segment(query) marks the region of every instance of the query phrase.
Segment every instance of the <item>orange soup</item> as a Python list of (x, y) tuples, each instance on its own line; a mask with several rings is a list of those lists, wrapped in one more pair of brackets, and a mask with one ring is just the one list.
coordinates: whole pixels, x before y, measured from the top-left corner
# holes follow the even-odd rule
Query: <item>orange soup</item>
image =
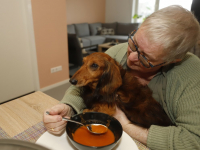
[(91, 125), (91, 131), (97, 133), (105, 133), (107, 130), (107, 128), (103, 126), (97, 125)]
[(81, 144), (88, 146), (97, 146), (95, 147), (105, 146), (110, 144), (114, 142), (115, 140), (115, 138), (113, 133), (109, 128), (106, 133), (102, 134), (96, 134), (90, 133), (86, 127), (84, 126), (82, 126), (78, 128), (73, 135), (73, 137), (74, 141), (75, 141)]

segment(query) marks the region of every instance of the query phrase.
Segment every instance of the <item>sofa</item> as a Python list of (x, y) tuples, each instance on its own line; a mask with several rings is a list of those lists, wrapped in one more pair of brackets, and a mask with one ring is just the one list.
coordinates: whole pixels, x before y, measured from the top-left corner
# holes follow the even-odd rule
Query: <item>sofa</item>
[(134, 30), (138, 28), (139, 24), (140, 23), (121, 23), (117, 22), (109, 23), (102, 23), (96, 22), (98, 23), (87, 23), (73, 24), (67, 25), (68, 38), (71, 35), (76, 35), (81, 45), (85, 50), (89, 50), (97, 48), (98, 45), (107, 42), (114, 42), (116, 41), (120, 43), (125, 42), (127, 42), (128, 36), (129, 33)]

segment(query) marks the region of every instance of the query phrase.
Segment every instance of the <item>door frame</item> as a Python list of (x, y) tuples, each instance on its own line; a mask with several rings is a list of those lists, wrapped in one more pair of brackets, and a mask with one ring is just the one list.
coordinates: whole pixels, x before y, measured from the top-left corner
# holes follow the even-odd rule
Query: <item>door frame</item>
[(30, 44), (31, 54), (31, 59), (33, 74), (34, 80), (33, 78), (34, 83), (34, 87), (35, 91), (39, 91), (40, 89), (39, 76), (38, 69), (37, 56), (35, 40), (34, 31), (33, 18), (32, 11), (32, 7), (31, 0), (25, 0), (25, 6), (26, 4), (25, 8), (27, 13), (26, 14), (26, 18), (29, 34), (28, 32), (29, 36), (28, 34)]

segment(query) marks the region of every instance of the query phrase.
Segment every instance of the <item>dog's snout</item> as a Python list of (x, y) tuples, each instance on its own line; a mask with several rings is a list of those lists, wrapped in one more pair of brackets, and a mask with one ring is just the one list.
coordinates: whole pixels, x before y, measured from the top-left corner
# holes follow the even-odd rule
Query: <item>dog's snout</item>
[(76, 85), (78, 81), (74, 79), (70, 79), (69, 82), (74, 85)]

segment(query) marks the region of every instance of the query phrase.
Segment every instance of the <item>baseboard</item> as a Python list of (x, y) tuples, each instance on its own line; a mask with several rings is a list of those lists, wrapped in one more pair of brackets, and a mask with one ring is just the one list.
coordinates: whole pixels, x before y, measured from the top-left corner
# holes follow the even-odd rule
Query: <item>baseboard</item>
[(52, 85), (46, 87), (39, 90), (40, 91), (44, 92), (51, 89), (55, 88), (64, 84), (69, 83), (69, 79), (62, 81)]

